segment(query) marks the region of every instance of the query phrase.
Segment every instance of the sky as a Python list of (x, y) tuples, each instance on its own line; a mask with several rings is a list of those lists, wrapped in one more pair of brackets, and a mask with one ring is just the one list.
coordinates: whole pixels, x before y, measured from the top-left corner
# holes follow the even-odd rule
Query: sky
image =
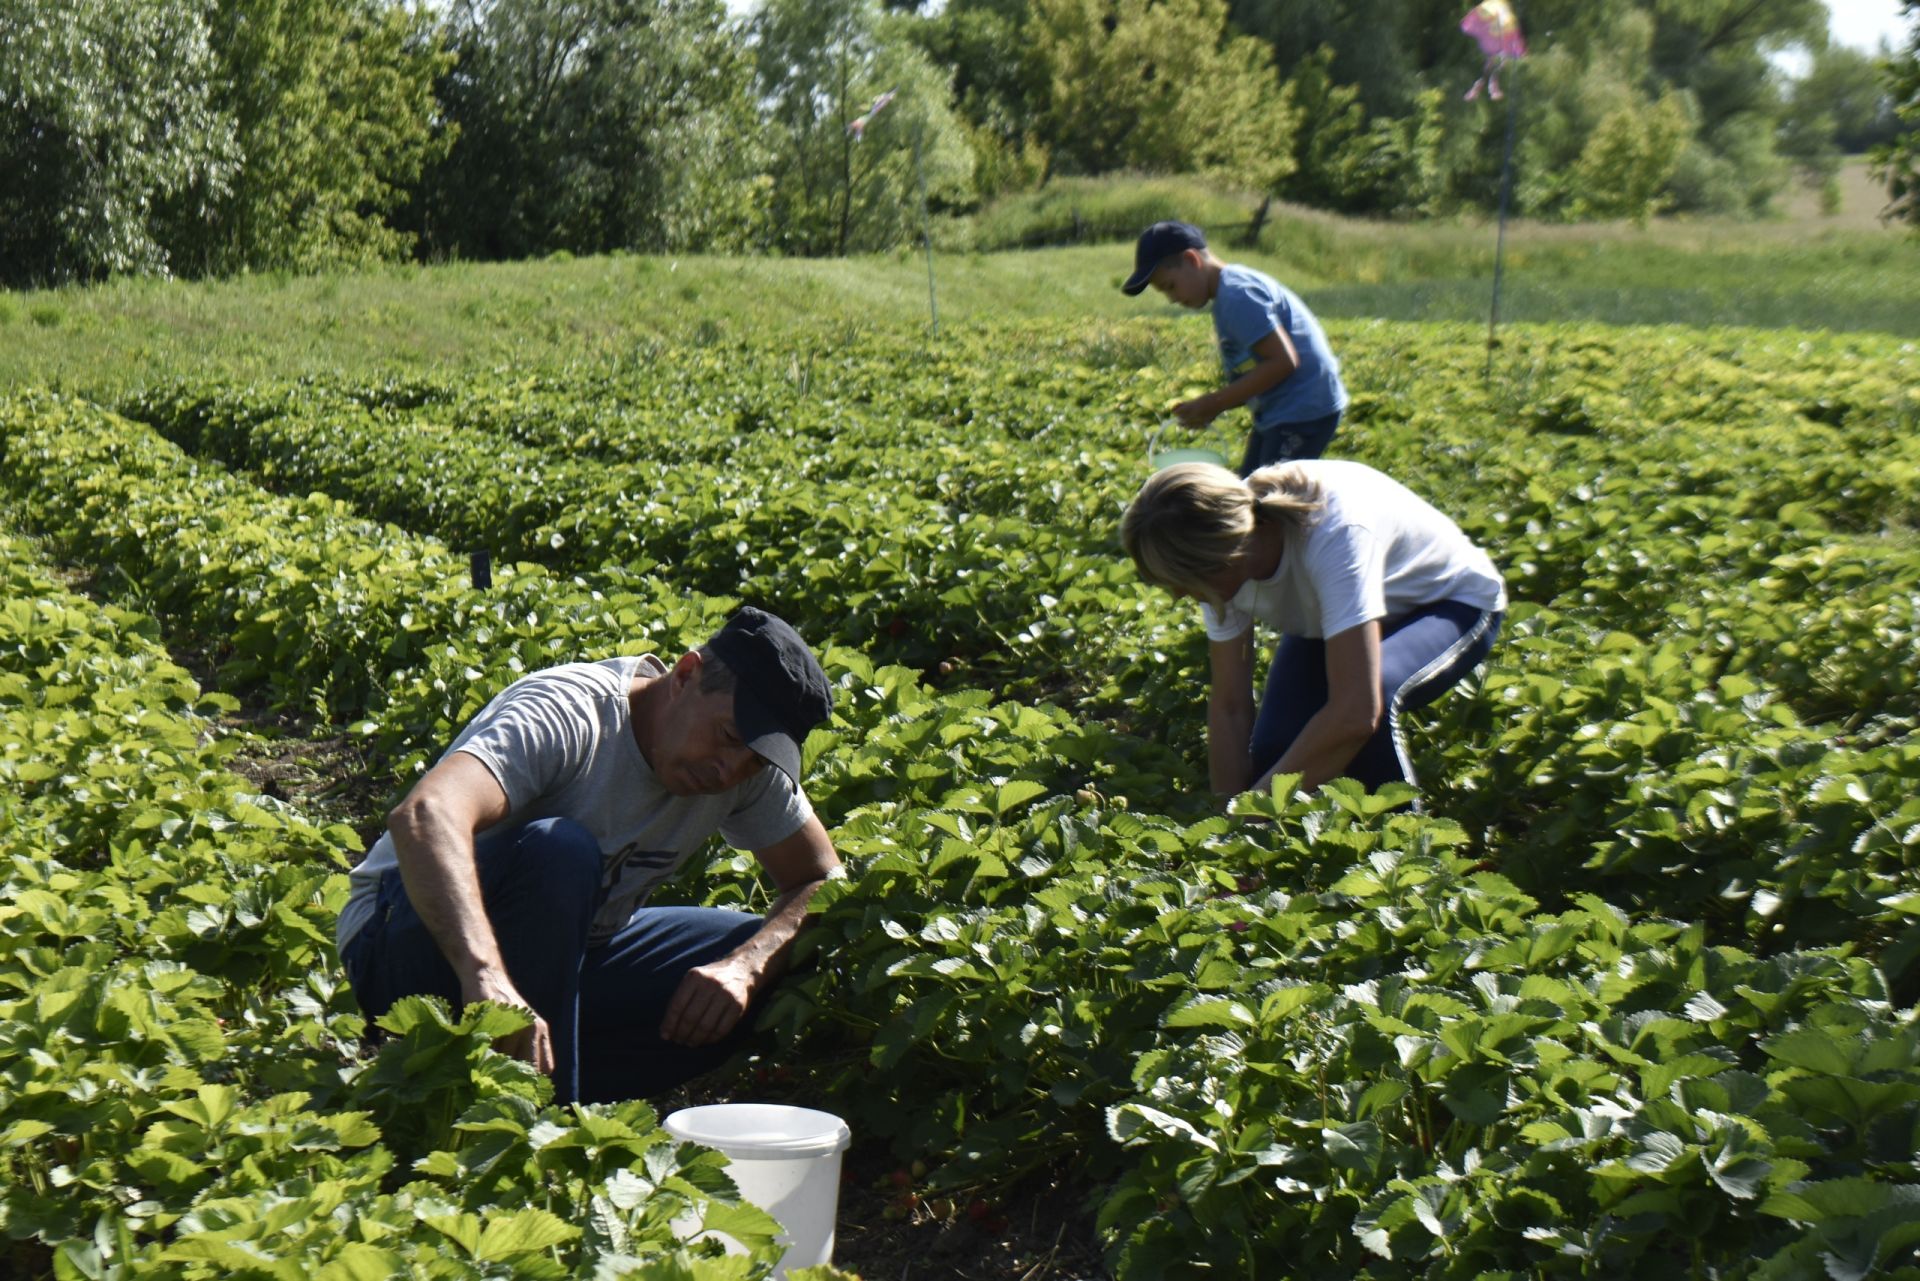
[(1907, 25), (1903, 22), (1899, 0), (1826, 0), (1831, 14), (1830, 31), (1833, 41), (1871, 52), (1876, 51), (1882, 39), (1896, 48), (1903, 44)]
[[(1907, 25), (1903, 19), (1900, 0), (1826, 0), (1830, 14), (1829, 37), (1835, 43), (1852, 47), (1868, 53), (1877, 54), (1883, 41), (1889, 46), (1897, 49), (1905, 46)], [(1811, 58), (1801, 50), (1788, 50), (1775, 53), (1771, 61), (1787, 76), (1797, 78), (1805, 75), (1811, 64)]]

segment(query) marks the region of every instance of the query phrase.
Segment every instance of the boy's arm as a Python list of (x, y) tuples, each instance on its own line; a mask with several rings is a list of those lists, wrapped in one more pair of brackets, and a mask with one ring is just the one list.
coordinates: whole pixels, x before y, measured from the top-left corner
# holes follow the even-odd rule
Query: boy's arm
[(1282, 382), (1299, 368), (1298, 353), (1285, 331), (1277, 328), (1252, 346), (1256, 364), (1253, 368), (1219, 390), (1175, 406), (1173, 413), (1188, 427), (1199, 428), (1226, 411), (1244, 404)]

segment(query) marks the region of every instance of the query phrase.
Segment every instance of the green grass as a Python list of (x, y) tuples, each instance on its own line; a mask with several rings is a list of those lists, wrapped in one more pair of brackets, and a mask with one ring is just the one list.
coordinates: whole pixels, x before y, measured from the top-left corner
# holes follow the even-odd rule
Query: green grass
[(1243, 193), (1224, 191), (1190, 178), (1125, 176), (1113, 178), (1057, 178), (1036, 191), (997, 200), (973, 216), (948, 223), (941, 230), (957, 247), (990, 251), (1031, 248), (1087, 241), (1130, 241), (1144, 227), (1162, 219), (1177, 218), (1208, 227), (1242, 226), (1253, 217), (1258, 200)]
[[(1616, 324), (1732, 325), (1920, 334), (1920, 241), (1879, 224), (1875, 214), (1886, 198), (1857, 159), (1841, 172), (1842, 213), (1821, 215), (1814, 196), (1797, 188), (1782, 197), (1779, 216), (1761, 221), (1666, 221), (1642, 228), (1626, 224), (1555, 225), (1516, 221), (1509, 226), (1502, 315), (1516, 321), (1592, 320)], [(1410, 224), (1353, 219), (1289, 206), (1275, 206), (1254, 247), (1244, 241), (1257, 201), (1186, 179), (1065, 180), (990, 207), (972, 220), (973, 242), (986, 249), (1079, 238), (1117, 240), (1122, 251), (1137, 229), (1159, 217), (1178, 216), (1201, 223), (1223, 256), (1265, 267), (1299, 290), (1325, 316), (1422, 320), (1482, 320), (1488, 315), (1497, 227), (1481, 220)]]
[[(842, 260), (608, 257), (505, 264), (403, 265), (356, 274), (297, 278), (266, 276), (196, 284), (146, 280), (0, 296), (0, 385), (53, 383), (86, 393), (115, 394), (171, 375), (270, 377), (315, 373), (377, 374), (521, 367), (544, 369), (621, 359), (664, 337), (722, 344), (742, 339), (853, 340), (870, 329), (924, 329), (928, 319), (926, 265), (918, 252)], [(1503, 318), (1512, 321), (1756, 326), (1920, 336), (1920, 241), (1875, 225), (1833, 224), (1811, 216), (1769, 222), (1510, 227)], [(1494, 228), (1478, 224), (1381, 224), (1283, 208), (1252, 250), (1218, 236), (1224, 256), (1261, 266), (1298, 290), (1323, 317), (1485, 322), (1492, 270)], [(1131, 245), (1123, 241), (1042, 250), (936, 254), (940, 318), (948, 328), (1065, 319), (1086, 325), (1090, 342), (1116, 360), (1151, 351), (1155, 341), (1204, 342), (1204, 320), (1172, 311), (1156, 297), (1127, 299), (1116, 288), (1131, 267)]]
[[(1769, 223), (1679, 223), (1639, 229), (1628, 226), (1564, 227), (1521, 224), (1509, 229), (1502, 316), (1510, 320), (1542, 323), (1578, 319), (1614, 324), (1731, 325), (1920, 335), (1920, 242), (1891, 230), (1827, 228), (1782, 220)], [(1347, 228), (1319, 229), (1305, 238), (1310, 260), (1327, 265), (1324, 274), (1296, 285), (1324, 315), (1443, 320), (1483, 319), (1488, 314), (1495, 228), (1426, 228), (1398, 237), (1376, 226), (1364, 237)]]

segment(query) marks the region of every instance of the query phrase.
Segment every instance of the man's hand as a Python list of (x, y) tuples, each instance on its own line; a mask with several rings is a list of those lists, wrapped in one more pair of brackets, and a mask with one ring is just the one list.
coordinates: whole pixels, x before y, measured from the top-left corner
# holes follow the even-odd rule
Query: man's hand
[(1193, 429), (1203, 428), (1221, 413), (1213, 396), (1209, 394), (1176, 404), (1171, 412), (1186, 426)]
[(795, 833), (753, 852), (780, 892), (757, 932), (726, 956), (688, 971), (670, 1000), (660, 1028), (662, 1039), (689, 1047), (707, 1046), (722, 1040), (738, 1026), (757, 990), (778, 978), (793, 939), (805, 921), (808, 900), (840, 864), (818, 816), (809, 816)]
[(747, 1011), (755, 985), (749, 970), (729, 957), (710, 964), (693, 968), (683, 978), (667, 1008), (660, 1030), (662, 1039), (689, 1047), (700, 1047), (715, 1043), (730, 1033)]
[(502, 973), (489, 971), (476, 975), (471, 982), (463, 985), (463, 1004), (484, 1000), (524, 1010), (533, 1017), (532, 1026), (500, 1039), (494, 1046), (501, 1052), (530, 1063), (542, 1074), (551, 1075), (555, 1067), (550, 1031), (547, 1023), (518, 992), (509, 979)]

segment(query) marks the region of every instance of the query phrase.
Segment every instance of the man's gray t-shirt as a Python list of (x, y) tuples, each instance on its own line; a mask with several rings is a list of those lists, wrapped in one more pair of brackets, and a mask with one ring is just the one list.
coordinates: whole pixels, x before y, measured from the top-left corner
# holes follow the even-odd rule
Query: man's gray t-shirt
[[(468, 753), (487, 767), (506, 794), (510, 813), (502, 825), (515, 827), (544, 818), (564, 817), (582, 825), (602, 850), (605, 899), (591, 926), (589, 944), (603, 943), (621, 927), (654, 888), (674, 874), (716, 831), (736, 849), (761, 850), (797, 832), (813, 814), (804, 794), (778, 769), (765, 766), (740, 786), (714, 795), (674, 796), (658, 781), (634, 738), (629, 691), (635, 675), (662, 676), (668, 669), (653, 655), (560, 665), (521, 678), (495, 697), (455, 739), (447, 751)], [(351, 876), (351, 896), (337, 923), (336, 940), (342, 949), (372, 915), (381, 876), (397, 865), (391, 834), (383, 834)]]
[(1350, 400), (1339, 375), (1339, 364), (1316, 317), (1294, 293), (1257, 269), (1235, 264), (1223, 265), (1211, 309), (1226, 377), (1229, 383), (1256, 367), (1255, 344), (1281, 329), (1288, 334), (1300, 362), (1297, 369), (1271, 389), (1248, 402), (1257, 431), (1288, 423), (1312, 422), (1345, 410)]

